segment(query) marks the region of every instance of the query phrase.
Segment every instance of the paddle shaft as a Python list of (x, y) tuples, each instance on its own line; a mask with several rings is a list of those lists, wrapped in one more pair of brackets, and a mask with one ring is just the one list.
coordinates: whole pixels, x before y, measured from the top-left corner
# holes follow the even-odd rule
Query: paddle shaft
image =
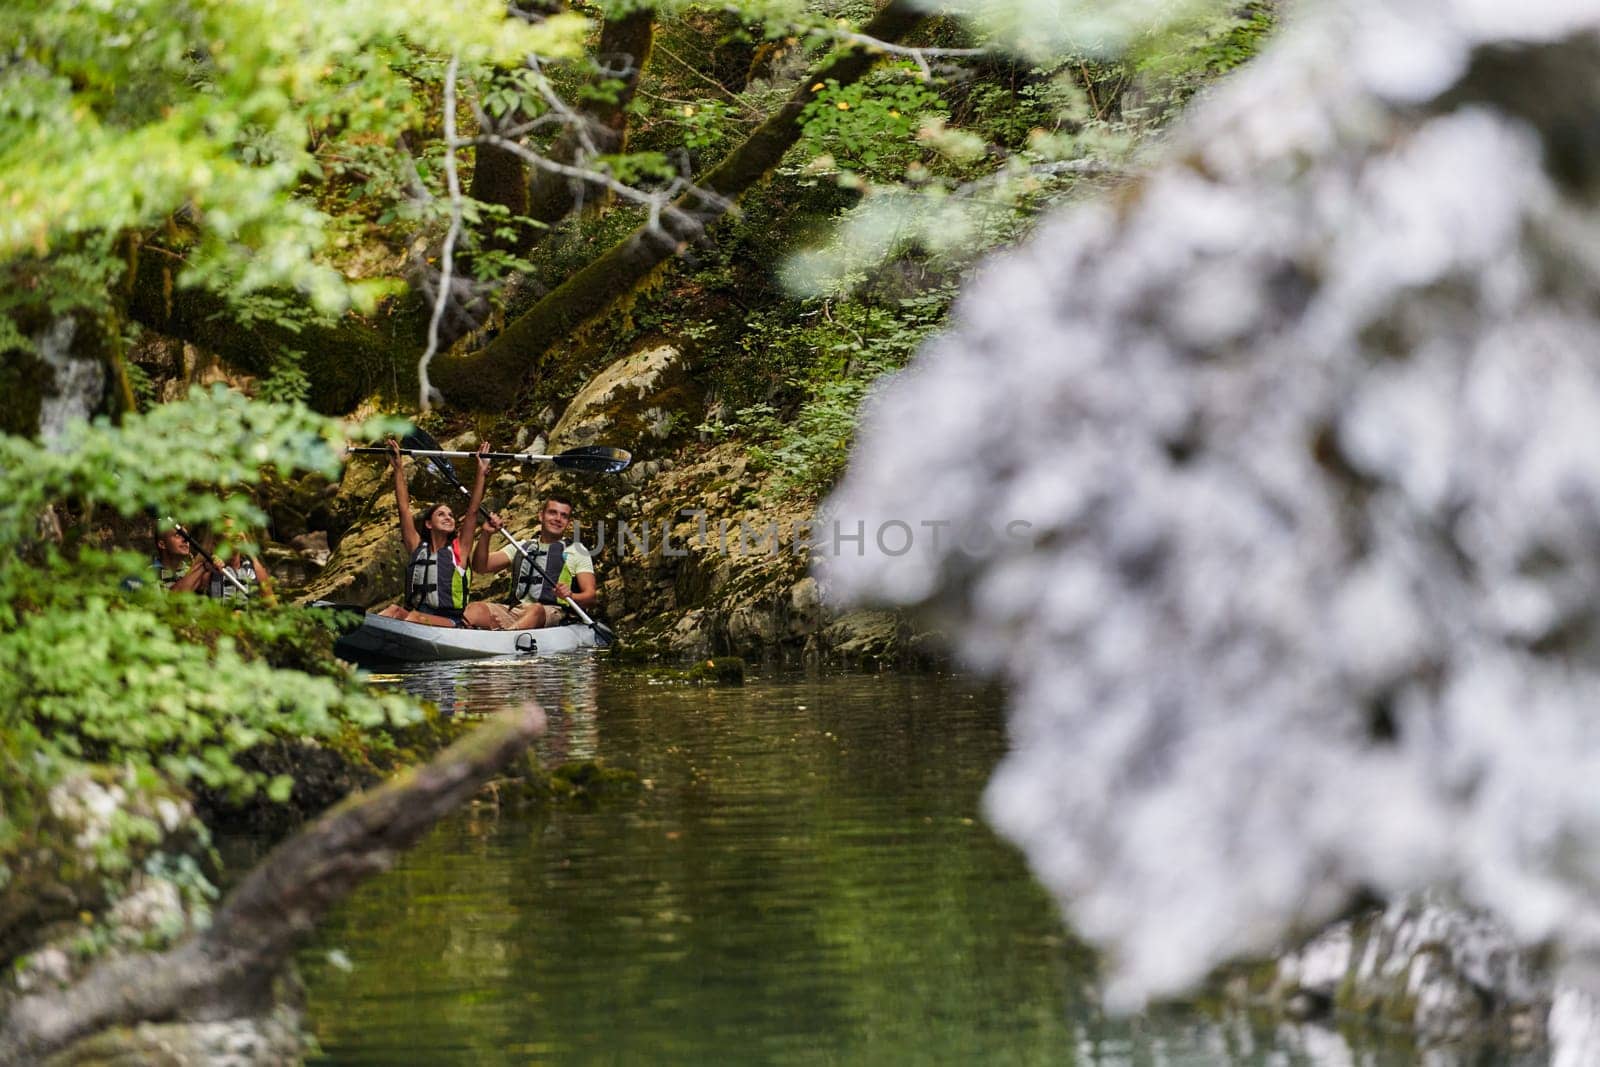
[[(400, 448), (400, 454), (418, 457), (447, 458), (447, 459), (480, 458), (503, 461), (538, 462), (548, 462), (561, 458), (559, 454), (549, 454), (494, 452), (481, 453), (474, 451), (429, 450), (409, 448)], [(393, 456), (394, 450), (384, 447), (371, 447), (364, 446), (346, 448), (349, 454), (360, 454)]]
[[(486, 453), (432, 449), (401, 448), (400, 453), (428, 460), (469, 458), (519, 462), (524, 464), (549, 463), (561, 469), (589, 473), (619, 473), (631, 464), (631, 455), (625, 451), (607, 446), (585, 446), (554, 454), (494, 452)], [(393, 450), (368, 447), (353, 447), (346, 450), (351, 454), (394, 456)]]
[[(552, 587), (558, 583), (556, 578), (551, 576), (546, 568), (539, 565), (523, 545), (512, 535), (502, 527), (500, 532), (510, 543), (541, 575)], [(573, 608), (583, 622), (594, 629), (597, 625), (594, 621), (573, 598), (557, 598)]]

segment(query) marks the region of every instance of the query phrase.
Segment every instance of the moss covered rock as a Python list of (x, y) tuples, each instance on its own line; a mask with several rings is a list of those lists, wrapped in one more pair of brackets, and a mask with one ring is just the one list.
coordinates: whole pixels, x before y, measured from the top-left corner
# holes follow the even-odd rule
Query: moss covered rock
[(680, 346), (662, 339), (639, 346), (595, 375), (573, 397), (549, 437), (550, 448), (557, 449), (614, 441), (640, 443), (664, 440), (685, 426), (684, 414), (700, 404), (700, 391), (688, 374), (687, 360)]

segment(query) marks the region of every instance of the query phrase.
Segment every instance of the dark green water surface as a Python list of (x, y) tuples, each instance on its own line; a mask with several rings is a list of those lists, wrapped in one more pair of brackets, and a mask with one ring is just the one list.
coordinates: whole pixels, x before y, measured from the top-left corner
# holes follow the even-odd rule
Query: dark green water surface
[(460, 714), (490, 713), (532, 696), (550, 712), (551, 730), (538, 746), (544, 764), (595, 757), (640, 772), (649, 788), (588, 808), (567, 804), (548, 809), (479, 804), (444, 823), (386, 875), (365, 886), (332, 915), (300, 959), (309, 992), (309, 1021), (328, 1064), (1309, 1064), (1413, 1062), (1398, 1049), (1352, 1051), (1338, 1034), (1300, 1029), (1269, 1031), (1184, 1011), (1107, 1022), (1094, 1010), (1091, 956), (1064, 933), (1052, 903), (979, 816), (979, 793), (1005, 745), (998, 696), (957, 680), (929, 676), (857, 675), (754, 680), (740, 689), (657, 684), (587, 657), (545, 662), (434, 667), (391, 680)]

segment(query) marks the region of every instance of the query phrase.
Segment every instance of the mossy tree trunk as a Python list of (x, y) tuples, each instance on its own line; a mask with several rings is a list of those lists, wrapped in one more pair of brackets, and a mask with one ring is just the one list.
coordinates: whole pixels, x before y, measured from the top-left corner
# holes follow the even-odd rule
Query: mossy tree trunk
[(310, 383), (309, 405), (327, 414), (345, 414), (374, 392), (414, 395), (417, 363), (422, 348), (401, 328), (406, 316), (386, 317), (384, 330), (350, 312), (328, 325), (310, 324), (296, 330), (273, 322), (240, 323), (237, 311), (222, 297), (205, 289), (177, 287), (176, 278), (182, 267), (181, 255), (166, 249), (146, 245), (134, 264), (126, 307), (128, 317), (148, 329), (193, 344), (215, 355), (231, 366), (248, 373), (266, 375), (285, 351), (299, 351), (301, 366)]
[[(607, 21), (601, 35), (596, 60), (601, 69), (595, 80), (621, 82), (612, 95), (592, 98), (578, 114), (586, 136), (597, 153), (617, 154), (625, 149), (627, 129), (627, 107), (631, 103), (653, 46), (654, 10), (643, 7)], [(538, 244), (554, 225), (574, 211), (586, 198), (601, 195), (598, 189), (577, 179), (546, 170), (534, 171), (527, 198), (529, 215), (543, 226), (532, 231), (521, 250), (525, 253)], [(556, 162), (570, 165), (582, 160), (584, 136), (570, 127), (560, 135), (548, 155)]]
[[(528, 194), (526, 166), (522, 158), (512, 152), (494, 145), (479, 145), (474, 155), (473, 168), (468, 194), (473, 200), (504, 207), (512, 218), (511, 226), (515, 233), (510, 239), (494, 234), (479, 235), (479, 243), (485, 248), (498, 251), (515, 251), (530, 239), (530, 228), (519, 220), (528, 216)], [(512, 124), (522, 119), (522, 113), (518, 110), (509, 117)]]

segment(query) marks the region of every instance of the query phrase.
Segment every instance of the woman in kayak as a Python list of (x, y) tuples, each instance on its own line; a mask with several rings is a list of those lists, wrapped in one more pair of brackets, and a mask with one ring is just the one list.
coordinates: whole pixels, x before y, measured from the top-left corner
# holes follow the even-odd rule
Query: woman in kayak
[(469, 561), (462, 545), (472, 545), (478, 508), (482, 500), (489, 461), (480, 455), (491, 450), (487, 442), (480, 444), (476, 476), (468, 507), (459, 522), (448, 504), (435, 504), (418, 518), (412, 515), (399, 442), (389, 439), (402, 540), (408, 556), (404, 602), (384, 609), (382, 616), (441, 627), (464, 627), (470, 581)]

